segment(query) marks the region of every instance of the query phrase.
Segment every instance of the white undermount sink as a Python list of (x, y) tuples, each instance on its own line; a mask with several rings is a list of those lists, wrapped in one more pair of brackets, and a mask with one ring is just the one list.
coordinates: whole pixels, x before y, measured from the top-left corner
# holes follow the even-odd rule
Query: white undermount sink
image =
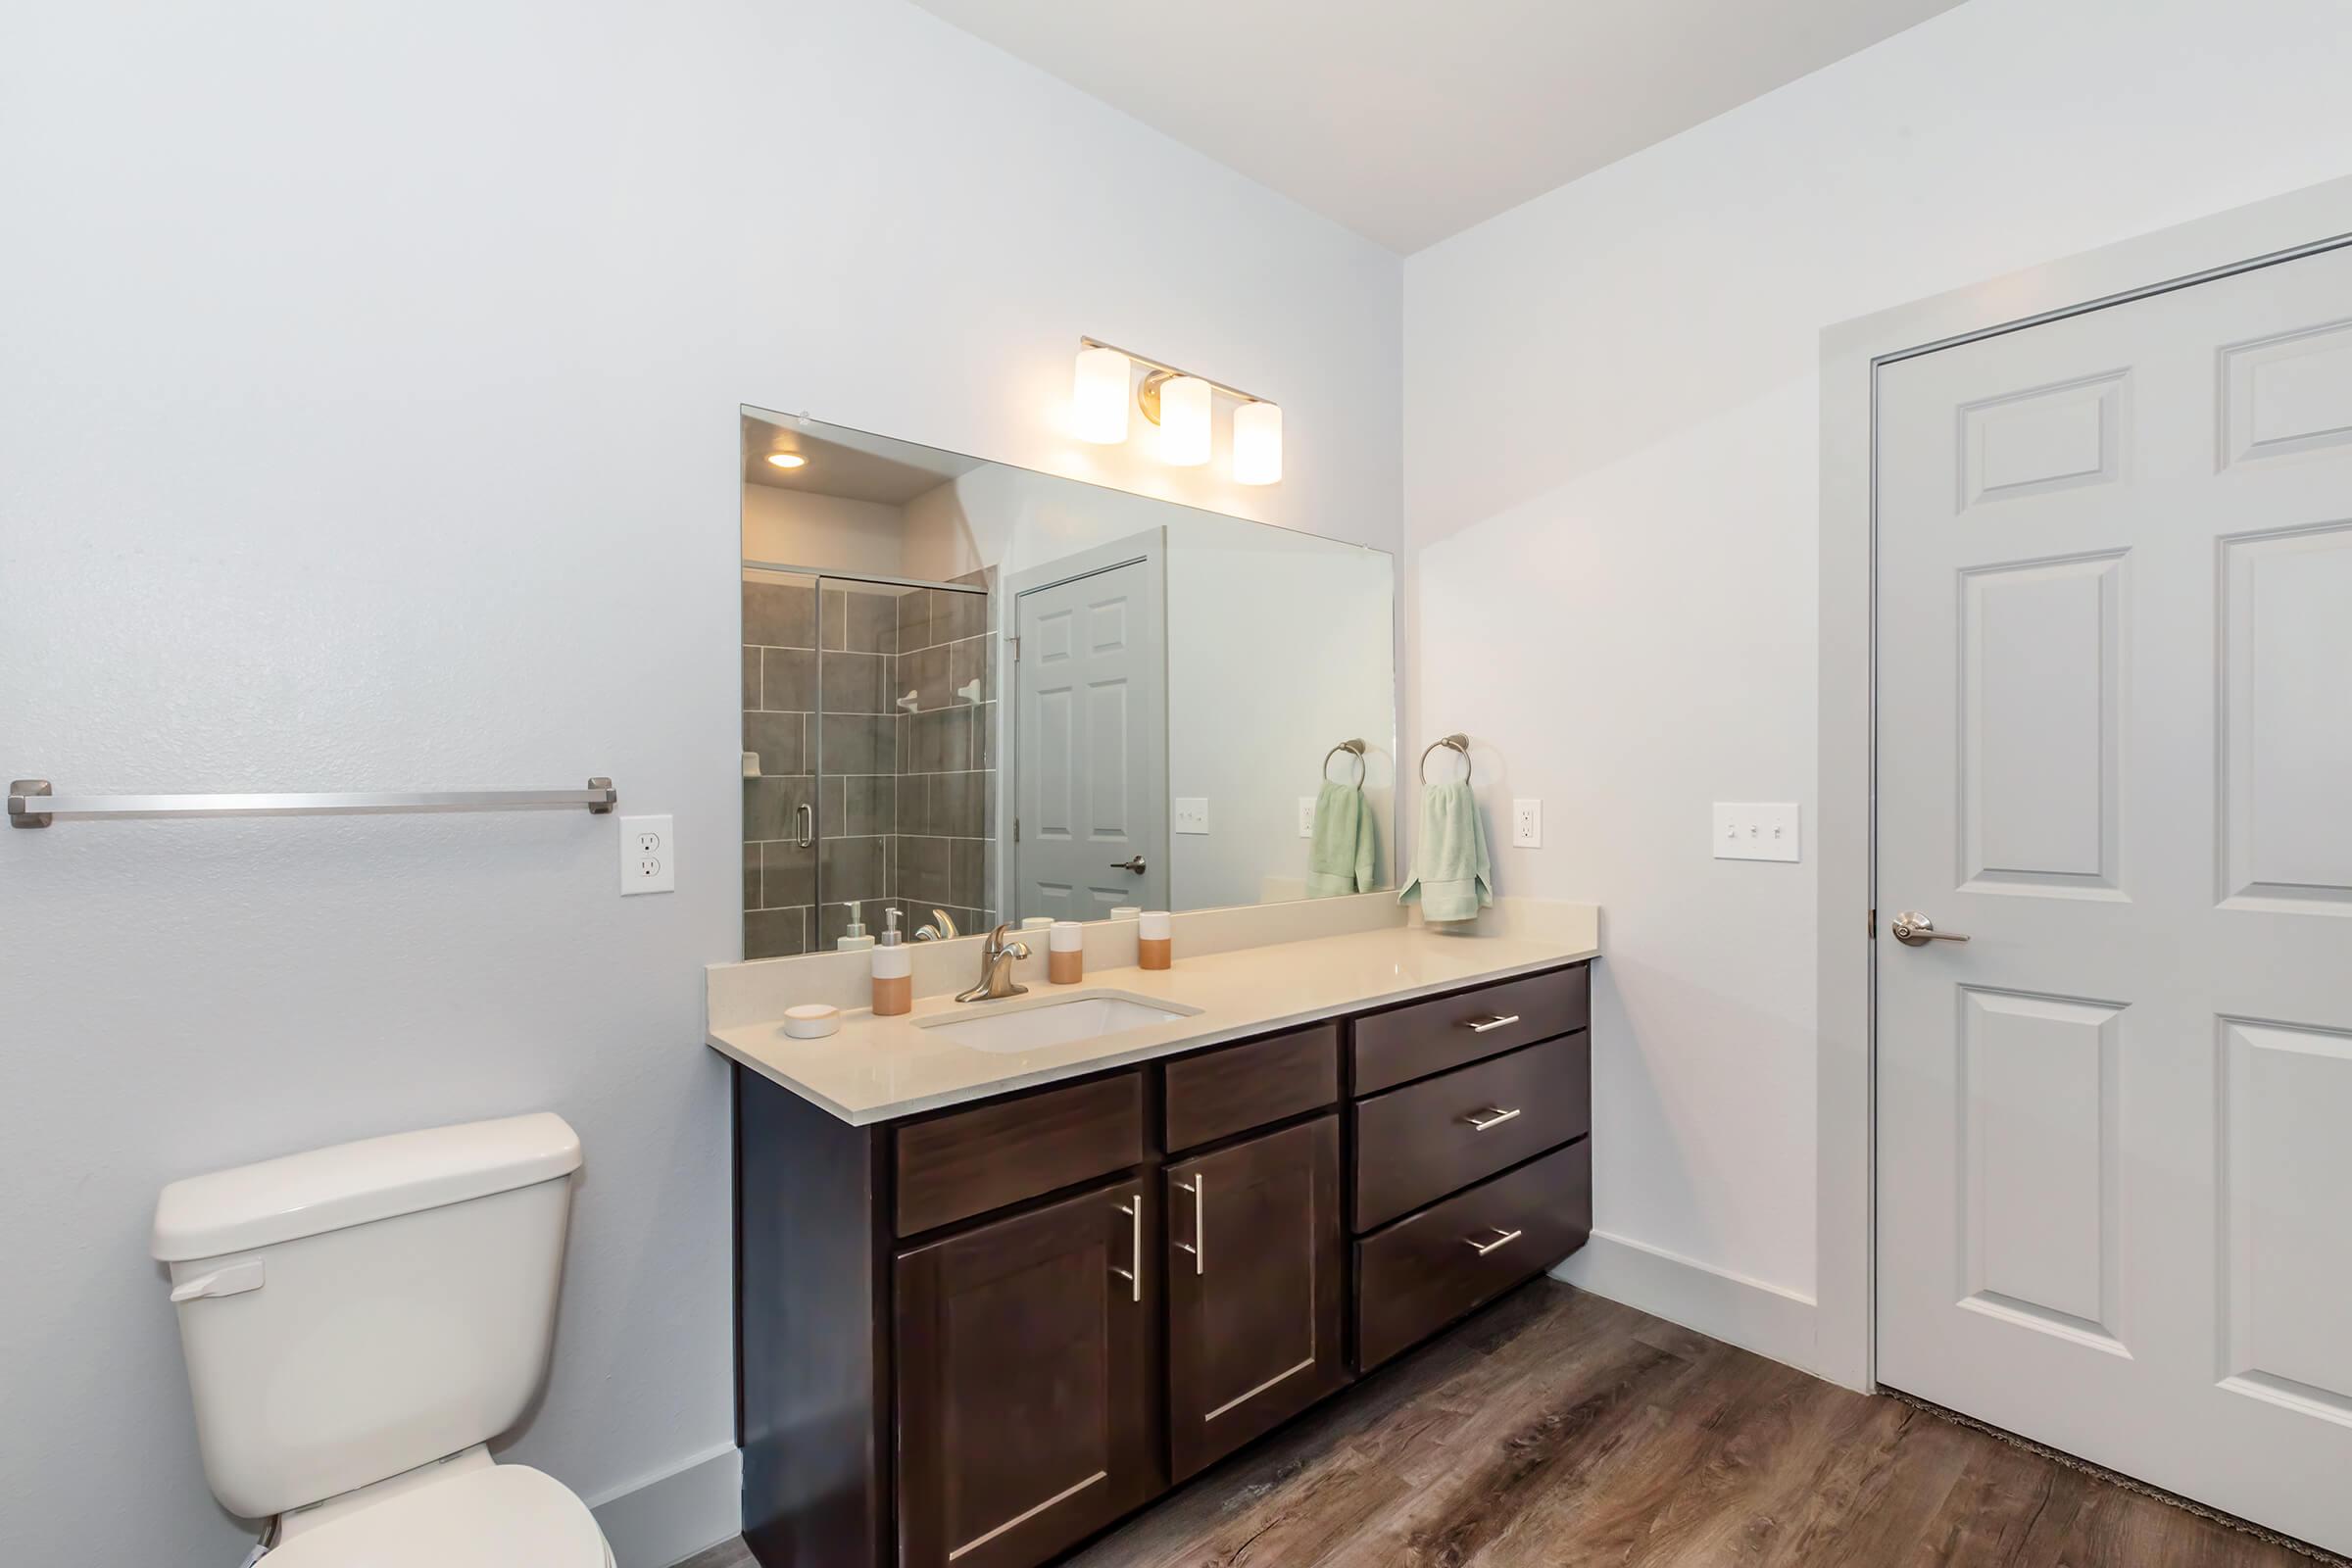
[(918, 1025), (942, 1039), (981, 1052), (1009, 1054), (1054, 1046), (1174, 1020), (1196, 1013), (1198, 1008), (1166, 1006), (1114, 996), (1093, 996), (1024, 1005), (977, 1015), (961, 1014)]

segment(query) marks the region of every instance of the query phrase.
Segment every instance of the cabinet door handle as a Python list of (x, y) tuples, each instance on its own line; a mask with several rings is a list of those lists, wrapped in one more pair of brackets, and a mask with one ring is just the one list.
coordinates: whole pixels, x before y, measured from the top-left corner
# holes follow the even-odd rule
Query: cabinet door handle
[(1131, 1299), (1139, 1303), (1142, 1299), (1141, 1269), (1143, 1212), (1142, 1196), (1140, 1192), (1132, 1204), (1117, 1204), (1118, 1211), (1131, 1219), (1131, 1269), (1112, 1266), (1110, 1273), (1131, 1283)]
[(1195, 1240), (1193, 1244), (1175, 1243), (1176, 1249), (1194, 1256), (1196, 1277), (1204, 1274), (1205, 1235), (1205, 1174), (1197, 1172), (1191, 1183), (1177, 1182), (1176, 1188), (1191, 1195), (1195, 1209)]
[(1520, 1015), (1489, 1015), (1483, 1018), (1464, 1019), (1461, 1024), (1474, 1032), (1483, 1033), (1520, 1021)]
[(1476, 1130), (1482, 1132), (1516, 1118), (1524, 1112), (1522, 1107), (1503, 1108), (1491, 1106), (1486, 1112), (1473, 1112), (1462, 1119)]
[(1495, 1240), (1483, 1244), (1473, 1239), (1465, 1239), (1466, 1245), (1470, 1246), (1479, 1255), (1483, 1256), (1520, 1238), (1524, 1233), (1519, 1230), (1502, 1231), (1498, 1228), (1490, 1227), (1496, 1232)]

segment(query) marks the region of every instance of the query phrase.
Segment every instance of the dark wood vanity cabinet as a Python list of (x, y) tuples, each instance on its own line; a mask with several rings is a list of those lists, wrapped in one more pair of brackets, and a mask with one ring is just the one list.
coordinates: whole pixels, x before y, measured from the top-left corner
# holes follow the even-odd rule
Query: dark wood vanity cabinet
[(1299, 1412), (1349, 1380), (1344, 1348), (1346, 1236), (1341, 1212), (1340, 1118), (1331, 1113), (1166, 1167), (1168, 1399), (1171, 1480), (1182, 1480)]
[(1591, 1229), (1588, 989), (1581, 963), (883, 1124), (856, 1128), (744, 1066), (735, 1068), (738, 1406), (747, 1543), (766, 1568), (1025, 1568), (1045, 1562), (1576, 1250)]
[(1002, 1219), (898, 1254), (895, 1271), (900, 1562), (910, 1568), (942, 1568), (951, 1560), (976, 1568), (1028, 1568), (1087, 1537), (1157, 1492), (1158, 1381), (1152, 1365), (1157, 1314), (1144, 1288), (1145, 1187), (1133, 1180)]

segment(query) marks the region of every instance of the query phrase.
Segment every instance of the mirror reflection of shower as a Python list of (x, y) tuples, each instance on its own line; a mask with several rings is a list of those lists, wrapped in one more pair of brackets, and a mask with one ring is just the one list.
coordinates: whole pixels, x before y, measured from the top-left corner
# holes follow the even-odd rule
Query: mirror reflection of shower
[(979, 713), (990, 625), (988, 586), (797, 570), (784, 563), (743, 562), (746, 957), (765, 957), (826, 949), (882, 931), (893, 907), (906, 937), (985, 928), (998, 917), (992, 901), (994, 775), (977, 737), (992, 719)]

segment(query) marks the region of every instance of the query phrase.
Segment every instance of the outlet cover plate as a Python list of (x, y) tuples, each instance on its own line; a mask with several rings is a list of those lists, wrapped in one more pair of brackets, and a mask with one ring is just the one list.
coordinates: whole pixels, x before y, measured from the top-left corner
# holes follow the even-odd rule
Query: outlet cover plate
[(1801, 860), (1799, 808), (1796, 803), (1718, 803), (1714, 805), (1713, 851), (1715, 858), (1793, 862)]
[(673, 892), (675, 888), (675, 851), (671, 815), (639, 815), (619, 817), (619, 858), (620, 891), (623, 896)]
[(1513, 847), (1541, 848), (1542, 838), (1542, 807), (1539, 799), (1515, 799), (1512, 804), (1511, 830)]

